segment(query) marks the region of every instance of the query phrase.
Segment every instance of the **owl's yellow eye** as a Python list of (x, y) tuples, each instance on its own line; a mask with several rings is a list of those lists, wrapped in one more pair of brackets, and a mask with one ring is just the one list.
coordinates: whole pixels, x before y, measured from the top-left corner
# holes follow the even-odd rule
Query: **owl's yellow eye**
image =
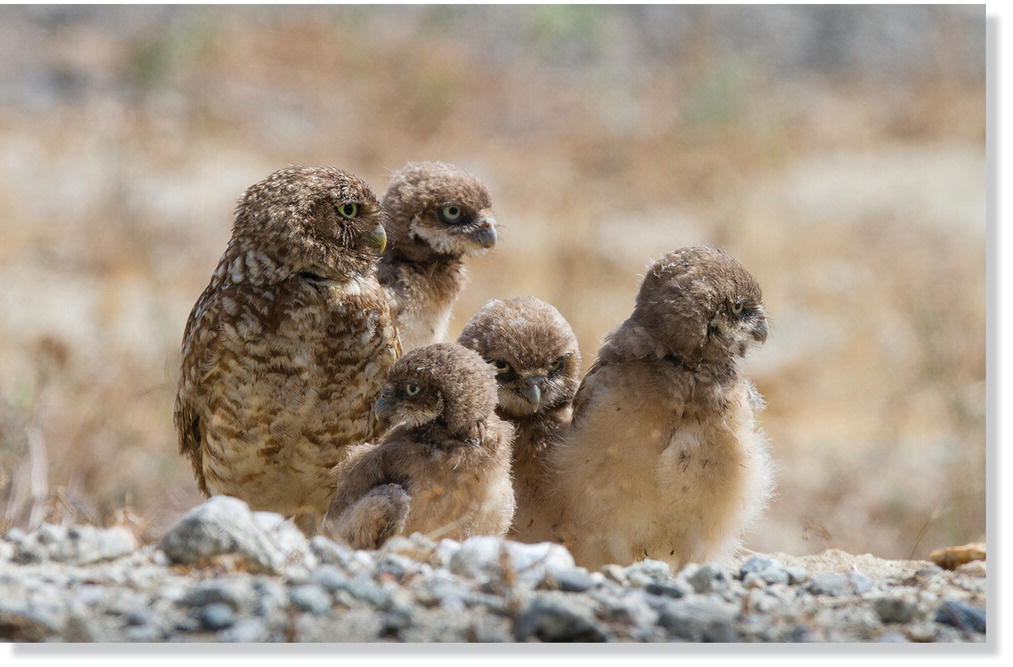
[(555, 372), (562, 368), (564, 362), (564, 358), (559, 358), (552, 363), (549, 367), (549, 372)]
[(343, 217), (350, 219), (357, 218), (359, 211), (359, 207), (358, 203), (346, 203), (341, 205), (337, 209), (339, 214)]
[(403, 386), (405, 394), (409, 397), (413, 397), (419, 394), (420, 388), (417, 384), (412, 382), (408, 382)]
[(453, 224), (459, 222), (464, 214), (460, 206), (452, 205), (443, 206), (439, 211), (439, 215), (442, 221), (449, 224)]
[(493, 363), (495, 370), (496, 368), (497, 374), (501, 375), (510, 372), (511, 368), (510, 364), (504, 361), (500, 360), (495, 360)]
[(744, 309), (744, 302), (740, 301), (736, 301), (732, 306), (732, 313), (735, 315), (741, 315)]

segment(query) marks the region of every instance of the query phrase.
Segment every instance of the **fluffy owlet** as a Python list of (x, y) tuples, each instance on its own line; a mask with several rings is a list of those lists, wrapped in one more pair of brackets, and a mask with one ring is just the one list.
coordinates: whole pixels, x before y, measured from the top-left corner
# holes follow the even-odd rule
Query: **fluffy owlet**
[(596, 361), (577, 391), (571, 432), (554, 453), (555, 478), (565, 504), (563, 532), (577, 562), (589, 568), (650, 558), (667, 561), (677, 568), (692, 561), (722, 560), (732, 554), (744, 529), (760, 515), (771, 491), (771, 467), (766, 442), (755, 422), (754, 409), (761, 401), (736, 365), (751, 346), (767, 339), (767, 324), (758, 283), (736, 260), (720, 250), (697, 247), (674, 251), (651, 265), (642, 283), (632, 315), (606, 338)]
[(379, 422), (393, 427), (379, 444), (359, 446), (342, 467), (341, 478), (327, 517), (328, 530), (356, 548), (375, 549), (392, 535), (420, 532), (436, 539), (445, 537), (460, 540), (475, 535), (505, 535), (514, 512), (514, 496), (510, 478), (510, 446), (514, 428), (496, 416), (496, 385), (492, 369), (475, 353), (456, 344), (436, 344), (410, 351), (396, 363), (374, 407)]
[(389, 246), (380, 263), (379, 278), (387, 293), (396, 318), (402, 345), (405, 351), (443, 340), (455, 301), (466, 279), (463, 257), (481, 254), (494, 246), (497, 238), (495, 221), (491, 214), (491, 201), (485, 186), (475, 177), (449, 164), (437, 162), (411, 163), (394, 173), (383, 200), (383, 206), (388, 215), (386, 223)]
[(581, 362), (577, 340), (569, 324), (553, 306), (535, 297), (523, 297), (492, 301), (487, 304), (467, 323), (458, 340), (460, 344), (476, 351), (496, 368), (498, 389), (498, 415), (514, 424), (516, 431), (513, 448), (512, 467), (517, 506), (511, 531), (511, 538), (527, 542), (550, 541), (553, 537), (552, 526), (559, 520), (558, 509), (549, 488), (552, 483), (548, 475), (548, 452), (563, 438), (569, 427), (571, 416), (571, 402), (580, 381)]
[(292, 167), (278, 171), (248, 189), (238, 203), (231, 239), (209, 283), (195, 305), (186, 324), (174, 418), (182, 451), (190, 458), (199, 486), (206, 494), (227, 494), (243, 499), (254, 508), (289, 514), (322, 515), (335, 486), (331, 469), (344, 458), (349, 445), (363, 442), (371, 434), (371, 406), (399, 353), (396, 327), (374, 271), (385, 244), (381, 205), (362, 179), (340, 169)]

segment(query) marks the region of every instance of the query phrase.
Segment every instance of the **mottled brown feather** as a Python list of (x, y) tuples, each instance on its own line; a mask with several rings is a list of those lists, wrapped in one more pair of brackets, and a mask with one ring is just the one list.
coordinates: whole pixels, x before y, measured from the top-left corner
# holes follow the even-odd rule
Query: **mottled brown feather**
[[(293, 167), (279, 171), (249, 188), (238, 204), (231, 239), (209, 283), (192, 309), (184, 330), (182, 361), (174, 417), (182, 453), (190, 459), (199, 486), (205, 494), (229, 494), (247, 501), (252, 507), (289, 514), (323, 514), (336, 483), (332, 470), (345, 456), (348, 446), (365, 441), (372, 433), (372, 404), (399, 351), (396, 328), (384, 294), (375, 276), (383, 215), (379, 202), (360, 178), (337, 169)], [(342, 216), (338, 207), (356, 204), (354, 215)]]

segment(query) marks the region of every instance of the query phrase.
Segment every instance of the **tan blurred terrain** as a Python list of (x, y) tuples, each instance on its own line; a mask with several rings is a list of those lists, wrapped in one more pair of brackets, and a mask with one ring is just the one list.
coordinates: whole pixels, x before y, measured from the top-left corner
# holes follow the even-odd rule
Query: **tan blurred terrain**
[(407, 160), (446, 159), (482, 176), (492, 193), (502, 241), (490, 255), (470, 262), (472, 279), (457, 305), (451, 335), (489, 298), (533, 293), (555, 304), (573, 324), (589, 366), (602, 337), (629, 314), (641, 271), (651, 259), (679, 246), (703, 243), (725, 247), (758, 277), (772, 318), (771, 337), (746, 363), (769, 406), (761, 418), (779, 465), (779, 496), (747, 545), (758, 550), (806, 554), (830, 547), (894, 558), (924, 558), (933, 548), (983, 539), (985, 527), (985, 157), (984, 11), (981, 7), (617, 7), (61, 8), (0, 6), (0, 527), (56, 520), (130, 521), (152, 536), (199, 498), (187, 463), (177, 454), (171, 412), (183, 325), (227, 241), (234, 202), (246, 186), (287, 164), (331, 164), (358, 172), (382, 193), (389, 173)]

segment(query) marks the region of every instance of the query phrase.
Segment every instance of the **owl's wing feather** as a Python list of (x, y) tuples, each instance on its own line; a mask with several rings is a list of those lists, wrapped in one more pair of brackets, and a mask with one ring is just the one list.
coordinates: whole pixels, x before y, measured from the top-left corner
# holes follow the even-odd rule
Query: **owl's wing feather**
[(581, 382), (579, 386), (572, 402), (572, 415), (571, 424), (576, 425), (579, 421), (583, 413), (588, 407), (594, 394), (600, 383), (604, 366), (600, 361), (596, 361), (589, 370)]
[(331, 501), (327, 514), (327, 521), (335, 521), (347, 510), (375, 487), (390, 483), (399, 484), (405, 481), (401, 476), (392, 474), (389, 458), (392, 450), (391, 443), (385, 442), (383, 447), (367, 444), (353, 448), (345, 461), (336, 468), (336, 478), (341, 480)]
[[(203, 470), (203, 449), (206, 433), (206, 425), (201, 417), (202, 407), (207, 399), (208, 388), (203, 380), (219, 361), (222, 351), (222, 331), (225, 317), (238, 315), (240, 304), (250, 300), (242, 285), (235, 285), (224, 289), (213, 279), (196, 302), (188, 318), (184, 331), (181, 371), (174, 410), (174, 422), (177, 432), (180, 452), (190, 460), (199, 487), (206, 496), (209, 492)], [(233, 326), (229, 331), (233, 337), (241, 335)]]
[(371, 489), (337, 518), (333, 531), (355, 549), (377, 549), (390, 537), (402, 531), (406, 523), (410, 506), (410, 499), (405, 489), (399, 484), (384, 484)]

